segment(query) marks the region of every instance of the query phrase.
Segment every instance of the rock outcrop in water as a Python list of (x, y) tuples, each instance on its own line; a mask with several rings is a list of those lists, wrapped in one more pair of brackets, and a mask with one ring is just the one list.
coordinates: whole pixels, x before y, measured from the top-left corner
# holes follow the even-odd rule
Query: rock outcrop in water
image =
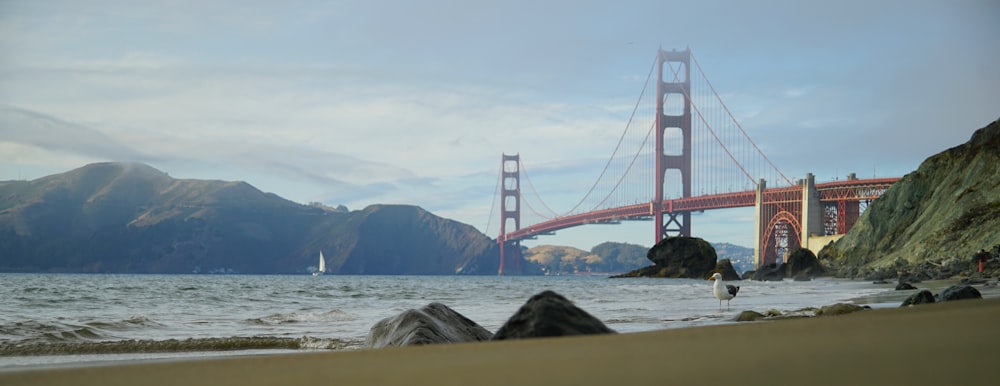
[(705, 279), (716, 266), (718, 260), (714, 248), (703, 239), (691, 237), (668, 237), (660, 241), (648, 251), (647, 257), (654, 265), (638, 269), (615, 277), (651, 277), (674, 278), (690, 278)]
[(796, 280), (808, 280), (815, 277), (823, 275), (825, 271), (821, 264), (815, 255), (811, 250), (804, 248), (799, 248), (792, 252), (789, 256), (787, 261), (784, 265), (786, 270), (786, 275)]
[(1000, 140), (1000, 119), (975, 132), (968, 142), (937, 154), (924, 161), (917, 170), (905, 176), (869, 206), (855, 225), (844, 237), (820, 251), (819, 259), (839, 276), (868, 278), (882, 276), (892, 277), (902, 274), (915, 274), (926, 277), (937, 273), (933, 272), (923, 273), (924, 267), (936, 270), (954, 266), (966, 267), (963, 272), (973, 272), (972, 256), (981, 249), (989, 250), (1000, 244)]
[(720, 273), (722, 276), (722, 280), (727, 281), (734, 281), (741, 280), (741, 277), (734, 267), (732, 263), (729, 259), (720, 259), (717, 263), (715, 268), (706, 275), (710, 276), (715, 273)]

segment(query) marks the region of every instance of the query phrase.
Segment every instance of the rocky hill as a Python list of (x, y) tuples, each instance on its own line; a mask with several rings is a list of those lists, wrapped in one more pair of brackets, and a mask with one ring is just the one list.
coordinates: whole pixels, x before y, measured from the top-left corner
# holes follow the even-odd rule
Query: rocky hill
[(727, 243), (711, 243), (712, 247), (715, 248), (718, 260), (729, 259), (737, 273), (741, 273), (755, 269), (753, 260), (754, 252), (753, 248), (750, 248)]
[(894, 271), (910, 265), (931, 263), (938, 265), (958, 261), (959, 265), (972, 267), (971, 258), (980, 248), (989, 250), (1000, 243), (1000, 121), (996, 121), (975, 132), (968, 142), (937, 154), (925, 160), (916, 171), (909, 173), (871, 204), (852, 229), (843, 238), (820, 251), (819, 257), (824, 264), (834, 268), (846, 276), (862, 275), (865, 271), (880, 270)]
[(600, 274), (625, 272), (650, 264), (645, 255), (648, 248), (632, 244), (610, 242), (606, 242), (593, 247), (590, 252), (569, 246), (540, 245), (523, 251), (523, 255), (526, 260), (538, 266), (545, 275)]
[(414, 206), (375, 205), (356, 212), (316, 205), (301, 205), (239, 182), (175, 179), (147, 165), (134, 163), (100, 163), (30, 181), (0, 181), (0, 271), (7, 272), (236, 273), (306, 273), (310, 266), (315, 266), (320, 249), (327, 256), (329, 272), (347, 274), (496, 274), (498, 264), (496, 243), (469, 225), (441, 218)]

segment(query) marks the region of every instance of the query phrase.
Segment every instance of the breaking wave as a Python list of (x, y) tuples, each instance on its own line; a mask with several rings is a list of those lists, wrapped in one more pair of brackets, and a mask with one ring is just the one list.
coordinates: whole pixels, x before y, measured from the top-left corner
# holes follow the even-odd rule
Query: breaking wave
[(260, 350), (274, 349), (279, 350), (341, 350), (361, 347), (361, 343), (337, 339), (326, 339), (304, 336), (300, 338), (280, 337), (245, 337), (170, 339), (166, 340), (133, 340), (90, 342), (24, 342), (14, 343), (0, 342), (0, 357), (7, 356), (72, 355), (99, 354), (156, 353), (179, 352)]
[(331, 311), (311, 313), (304, 312), (282, 313), (274, 314), (259, 318), (247, 319), (245, 322), (256, 325), (276, 325), (305, 322), (327, 322), (349, 321), (357, 319), (357, 316), (341, 310), (337, 309)]
[(116, 338), (115, 332), (127, 331), (155, 327), (161, 327), (162, 325), (143, 316), (134, 316), (127, 319), (116, 321), (93, 321), (77, 323), (68, 323), (55, 321), (49, 322), (42, 322), (31, 320), (3, 323), (0, 327), (0, 341), (9, 340), (19, 340), (40, 341), (44, 343), (73, 342), (82, 341), (105, 340)]

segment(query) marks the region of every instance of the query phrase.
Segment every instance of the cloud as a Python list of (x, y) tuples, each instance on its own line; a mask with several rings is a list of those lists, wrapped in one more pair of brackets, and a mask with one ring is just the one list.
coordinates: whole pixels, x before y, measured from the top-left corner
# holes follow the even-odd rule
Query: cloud
[[(2, 123), (4, 148), (36, 161), (52, 154), (79, 154), (67, 163), (123, 157), (148, 161), (174, 175), (242, 180), (294, 200), (344, 203), (354, 208), (377, 202), (413, 203), (478, 225), (489, 210), (501, 153), (519, 153), (539, 194), (558, 212), (570, 208), (593, 185), (630, 117), (658, 47), (682, 49), (688, 45), (732, 112), (761, 148), (793, 179), (812, 171), (822, 178), (874, 168), (894, 175), (907, 172), (932, 153), (966, 140), (972, 131), (997, 117), (995, 101), (1000, 100), (1000, 51), (995, 50), (1000, 27), (993, 19), (999, 7), (989, 2), (914, 5), (906, 1), (871, 2), (851, 1), (822, 5), (780, 0), (759, 2), (607, 1), (385, 1), (201, 2), (184, 0), (158, 3), (100, 1), (4, 2), (0, 7), (0, 97)], [(654, 113), (640, 108), (636, 115), (650, 121)], [(39, 155), (24, 149), (47, 149)]]
[(0, 141), (37, 147), (53, 153), (67, 153), (100, 159), (145, 161), (150, 160), (150, 156), (124, 144), (119, 141), (100, 132), (85, 126), (64, 121), (51, 116), (8, 105), (0, 105), (0, 133), (3, 137)]

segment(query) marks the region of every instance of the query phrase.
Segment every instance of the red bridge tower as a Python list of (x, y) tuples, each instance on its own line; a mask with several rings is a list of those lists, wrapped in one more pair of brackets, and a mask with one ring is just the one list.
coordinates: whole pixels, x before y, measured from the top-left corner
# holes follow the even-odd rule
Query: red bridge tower
[(513, 220), (513, 226), (515, 231), (520, 229), (520, 203), (519, 154), (512, 155), (502, 154), (502, 164), (501, 211), (500, 240), (499, 244), (500, 252), (498, 275), (503, 275), (507, 272), (506, 268), (507, 256), (513, 263), (512, 271), (516, 274), (520, 273), (520, 265), (521, 255), (520, 240), (506, 241), (508, 221)]
[[(692, 121), (690, 93), (691, 89), (690, 76), (690, 49), (667, 51), (659, 49), (657, 62), (658, 74), (656, 112), (656, 151), (655, 166), (656, 170), (655, 193), (652, 204), (655, 220), (655, 243), (670, 235), (683, 236), (691, 236), (691, 211), (674, 211), (670, 208), (663, 208), (665, 176), (669, 170), (679, 170), (683, 198), (691, 197), (692, 143)], [(679, 132), (682, 142), (680, 149), (665, 149), (664, 138), (667, 130)], [(673, 96), (679, 96), (683, 104), (681, 114), (669, 115), (665, 107), (668, 100), (677, 100)], [(668, 64), (667, 69), (671, 72), (665, 80), (664, 73), (664, 64)], [(679, 63), (676, 67), (668, 63)], [(667, 215), (666, 222), (663, 214)]]

